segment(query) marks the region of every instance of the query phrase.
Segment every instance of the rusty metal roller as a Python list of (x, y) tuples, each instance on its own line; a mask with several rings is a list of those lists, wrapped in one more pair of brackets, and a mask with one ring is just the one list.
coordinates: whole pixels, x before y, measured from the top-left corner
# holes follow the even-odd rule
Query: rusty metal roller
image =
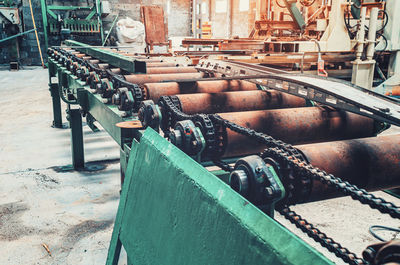
[(173, 80), (182, 80), (199, 79), (204, 77), (206, 73), (176, 73), (174, 74), (139, 74), (125, 75), (124, 78), (129, 82), (135, 84), (153, 83), (166, 81)]
[[(309, 107), (307, 108), (294, 108), (274, 110), (256, 111), (225, 113), (220, 114), (221, 117), (237, 124), (270, 135), (275, 138), (291, 144), (298, 144), (350, 139), (374, 136), (377, 132), (381, 131), (383, 127), (380, 122), (376, 122), (372, 119), (348, 112), (339, 111), (326, 107)], [(254, 154), (262, 151), (266, 147), (261, 145), (257, 142), (247, 137), (227, 129), (226, 132), (226, 147), (223, 157), (231, 157), (241, 155)]]
[(189, 114), (204, 113), (206, 114), (220, 112), (228, 112), (241, 111), (258, 110), (278, 108), (287, 108), (304, 107), (308, 104), (305, 99), (276, 91), (267, 91), (257, 90), (255, 91), (237, 91), (233, 92), (211, 93), (184, 94), (176, 95), (180, 103), (181, 109), (184, 113)]
[[(396, 135), (383, 136), (370, 138), (303, 145), (296, 146), (303, 153), (305, 157), (312, 165), (361, 188), (371, 191), (399, 187), (400, 183), (400, 134)], [(317, 181), (314, 180), (310, 196), (310, 201), (319, 200), (334, 196), (337, 194), (335, 190)]]
[(147, 68), (162, 67), (174, 67), (178, 66), (178, 64), (173, 62), (146, 62), (146, 66)]
[[(400, 135), (396, 135), (320, 143), (295, 146), (303, 158), (312, 165), (341, 180), (341, 183), (346, 183), (368, 191), (373, 191), (400, 187)], [(271, 194), (278, 189), (272, 188), (263, 174), (273, 169), (285, 187), (286, 195), (282, 203), (287, 204), (294, 204), (327, 199), (339, 196), (345, 196), (337, 188), (323, 184), (320, 180), (309, 177), (293, 168), (282, 159), (273, 155), (261, 156), (253, 155), (242, 158), (237, 161), (229, 179), (230, 186), (252, 202), (261, 205), (270, 202), (264, 192), (267, 187)]]
[(214, 93), (230, 91), (239, 91), (256, 90), (258, 89), (256, 84), (247, 81), (235, 80), (218, 80), (216, 81), (207, 81), (185, 82), (177, 83), (179, 82), (152, 83), (147, 83), (142, 85), (146, 98), (157, 102), (161, 96), (182, 94), (197, 93)]
[(197, 71), (195, 67), (151, 67), (146, 70), (147, 75), (148, 74), (161, 74), (180, 73), (198, 73), (198, 69)]

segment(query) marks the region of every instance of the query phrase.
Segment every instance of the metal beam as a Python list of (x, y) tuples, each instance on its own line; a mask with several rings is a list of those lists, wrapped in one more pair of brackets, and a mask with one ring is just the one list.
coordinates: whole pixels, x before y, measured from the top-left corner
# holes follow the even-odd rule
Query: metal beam
[(7, 41), (18, 37), (29, 33), (35, 31), (35, 29), (33, 29), (20, 33), (16, 34), (12, 36), (8, 37), (5, 38), (0, 40), (0, 43), (5, 42)]

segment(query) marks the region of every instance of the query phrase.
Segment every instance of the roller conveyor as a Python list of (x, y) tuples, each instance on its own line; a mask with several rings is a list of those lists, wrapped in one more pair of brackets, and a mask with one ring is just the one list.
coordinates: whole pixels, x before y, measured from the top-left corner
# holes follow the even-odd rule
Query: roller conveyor
[(175, 80), (197, 79), (199, 79), (204, 78), (206, 74), (197, 72), (195, 73), (185, 73), (163, 74), (140, 74), (128, 75), (124, 75), (125, 80), (131, 83), (136, 84), (153, 83), (157, 83), (162, 81)]
[[(165, 161), (179, 159), (174, 167), (165, 165), (171, 172), (182, 163), (189, 163), (181, 152), (176, 152), (171, 143), (192, 157), (190, 168), (178, 170), (176, 175), (195, 172), (199, 162), (206, 166), (211, 162), (229, 175), (231, 187), (268, 215), (273, 216), (274, 208), (296, 224), (307, 224), (287, 207), (293, 204), (322, 200), (338, 196), (349, 195), (354, 199), (395, 218), (400, 218), (400, 208), (361, 189), (374, 190), (399, 187), (398, 175), (399, 153), (397, 141), (399, 136), (366, 138), (377, 134), (389, 126), (385, 122), (397, 125), (396, 116), (393, 112), (397, 107), (389, 104), (389, 111), (380, 105), (372, 106), (373, 102), (386, 102), (386, 98), (362, 97), (355, 103), (355, 94), (348, 97), (341, 88), (350, 86), (333, 80), (290, 74), (283, 71), (238, 63), (218, 61), (218, 64), (200, 64), (195, 69), (201, 70), (200, 77), (190, 66), (188, 72), (177, 78), (174, 72), (184, 68), (174, 63), (140, 57), (145, 66), (144, 70), (134, 71), (133, 55), (130, 59), (108, 60), (110, 54), (97, 54), (86, 49), (76, 52), (71, 49), (54, 56), (57, 63), (68, 70), (67, 75), (83, 76), (84, 91), (75, 92), (76, 84), (69, 92), (69, 101), (75, 98), (89, 118), (92, 113), (121, 146), (121, 155), (138, 159), (143, 155), (146, 159), (135, 165), (134, 174), (144, 173), (142, 166), (152, 160), (155, 171), (145, 176), (161, 174)], [(157, 134), (149, 128), (144, 135), (142, 129), (148, 127), (161, 128), (169, 142), (148, 138), (148, 134)], [(159, 159), (154, 160), (154, 154), (148, 149), (143, 149), (145, 144), (155, 144), (154, 150), (162, 152)], [(256, 110), (266, 101), (262, 97), (270, 94), (269, 108), (281, 109)], [(286, 96), (301, 104), (285, 105)], [(163, 76), (152, 79), (152, 75), (163, 72)], [(136, 121), (137, 114), (143, 120), (142, 125)], [(160, 181), (172, 177), (164, 173)], [(153, 80), (145, 83), (142, 77)], [(109, 125), (104, 117), (111, 117)], [(350, 252), (348, 256), (360, 260)], [(118, 52), (119, 56), (126, 56), (126, 53)], [(73, 76), (67, 82), (75, 82)], [(265, 88), (268, 91), (252, 91)], [(81, 60), (93, 61), (88, 64)], [(326, 106), (336, 106), (335, 110)], [(181, 194), (179, 188), (175, 194)], [(205, 169), (200, 175), (204, 177)], [(143, 108), (138, 108), (141, 102)], [(131, 148), (132, 136), (134, 140)]]
[[(275, 91), (254, 90), (252, 91), (240, 91), (232, 92), (210, 93), (182, 94), (171, 96), (162, 96), (159, 100), (158, 105), (155, 105), (153, 101), (149, 100), (143, 101), (140, 106), (138, 112), (139, 118), (144, 125), (153, 124), (159, 124), (158, 120), (163, 120), (160, 125), (164, 131), (171, 125), (165, 125), (166, 120), (170, 121), (169, 117), (170, 113), (167, 105), (169, 101), (180, 111), (187, 114), (192, 114), (203, 113), (208, 114), (218, 112), (224, 112), (243, 111), (269, 109), (280, 108), (288, 108), (305, 107), (310, 103), (305, 100), (298, 97), (285, 94)], [(176, 120), (172, 117), (174, 121)]]
[[(327, 142), (295, 146), (301, 153), (304, 159), (313, 165), (323, 170), (355, 185), (359, 188), (365, 189), (371, 191), (394, 188), (400, 186), (400, 169), (399, 165), (400, 161), (400, 135), (391, 135), (360, 139), (355, 139), (343, 141)], [(338, 190), (316, 180), (304, 183), (300, 176), (297, 176), (291, 167), (278, 160), (272, 156), (266, 155), (261, 158), (257, 156), (251, 156), (243, 158), (244, 163), (238, 162), (231, 174), (230, 183), (232, 187), (246, 197), (256, 197), (252, 192), (257, 193), (257, 188), (251, 172), (255, 170), (254, 166), (258, 163), (266, 167), (270, 166), (274, 167), (277, 173), (282, 180), (287, 190), (292, 190), (292, 193), (288, 193), (286, 200), (291, 204), (328, 199), (339, 195)], [(298, 191), (305, 189), (304, 185), (309, 185), (307, 195)], [(288, 188), (288, 185), (294, 185), (294, 188)]]
[[(265, 133), (290, 144), (321, 142), (345, 139), (349, 139), (374, 136), (383, 129), (382, 123), (376, 122), (372, 119), (355, 114), (338, 111), (330, 108), (316, 107), (294, 108), (224, 113), (218, 113), (220, 117), (241, 126), (256, 130), (257, 132)], [(206, 151), (210, 144), (218, 145), (218, 147), (212, 147), (211, 150), (221, 149), (217, 156), (215, 152), (204, 154), (210, 158), (235, 157), (262, 152), (267, 147), (252, 139), (229, 129), (222, 128), (215, 134), (216, 140), (211, 142), (206, 142)], [(192, 137), (192, 135), (185, 133), (185, 129), (189, 128), (185, 122), (177, 122), (174, 129), (170, 133), (171, 142), (189, 154), (195, 154), (195, 150), (197, 145), (193, 146), (193, 141), (186, 141), (185, 137)], [(204, 136), (210, 128), (205, 128), (199, 125), (201, 133)], [(214, 129), (218, 128), (217, 124), (213, 124)], [(195, 128), (190, 128), (190, 132), (194, 132)]]
[(157, 103), (160, 96), (181, 94), (204, 93), (214, 93), (232, 91), (237, 91), (258, 90), (257, 86), (253, 83), (247, 81), (235, 80), (222, 80), (218, 81), (205, 81), (187, 82), (181, 83), (175, 82), (153, 83), (146, 83), (142, 85), (144, 92), (147, 96), (145, 99), (152, 100)]

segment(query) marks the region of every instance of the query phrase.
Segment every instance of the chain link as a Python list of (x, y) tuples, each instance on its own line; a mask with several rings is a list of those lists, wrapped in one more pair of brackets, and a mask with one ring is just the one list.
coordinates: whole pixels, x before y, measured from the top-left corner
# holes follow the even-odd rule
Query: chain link
[(269, 154), (284, 159), (292, 169), (301, 175), (309, 176), (311, 179), (320, 181), (323, 183), (335, 188), (344, 194), (350, 196), (355, 200), (357, 200), (363, 204), (369, 205), (373, 209), (377, 209), (382, 213), (389, 214), (392, 218), (400, 219), (400, 208), (394, 204), (386, 201), (382, 198), (377, 197), (363, 189), (358, 188), (358, 187), (340, 179), (320, 169), (313, 166), (303, 159), (298, 158), (300, 151), (294, 152), (295, 148), (291, 145), (275, 139), (271, 136), (260, 133), (248, 128), (243, 127), (228, 121), (215, 114), (210, 116), (211, 119), (217, 122), (222, 123), (228, 128), (236, 132), (252, 138), (264, 144), (268, 147), (264, 152), (262, 156)]
[(301, 217), (301, 216), (297, 214), (288, 207), (283, 207), (285, 208), (277, 209), (279, 213), (301, 230), (311, 238), (322, 246), (326, 248), (344, 261), (349, 264), (354, 265), (369, 264), (363, 259), (358, 257), (340, 244), (335, 241), (306, 220)]

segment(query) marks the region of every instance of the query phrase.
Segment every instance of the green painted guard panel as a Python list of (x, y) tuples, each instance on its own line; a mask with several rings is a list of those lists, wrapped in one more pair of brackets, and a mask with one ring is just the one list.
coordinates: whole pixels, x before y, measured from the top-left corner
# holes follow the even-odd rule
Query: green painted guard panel
[(332, 264), (329, 260), (244, 199), (223, 182), (151, 129), (147, 129), (138, 144), (133, 144), (121, 198), (109, 251), (107, 264), (116, 264), (121, 242), (127, 252), (130, 264), (298, 264)]

